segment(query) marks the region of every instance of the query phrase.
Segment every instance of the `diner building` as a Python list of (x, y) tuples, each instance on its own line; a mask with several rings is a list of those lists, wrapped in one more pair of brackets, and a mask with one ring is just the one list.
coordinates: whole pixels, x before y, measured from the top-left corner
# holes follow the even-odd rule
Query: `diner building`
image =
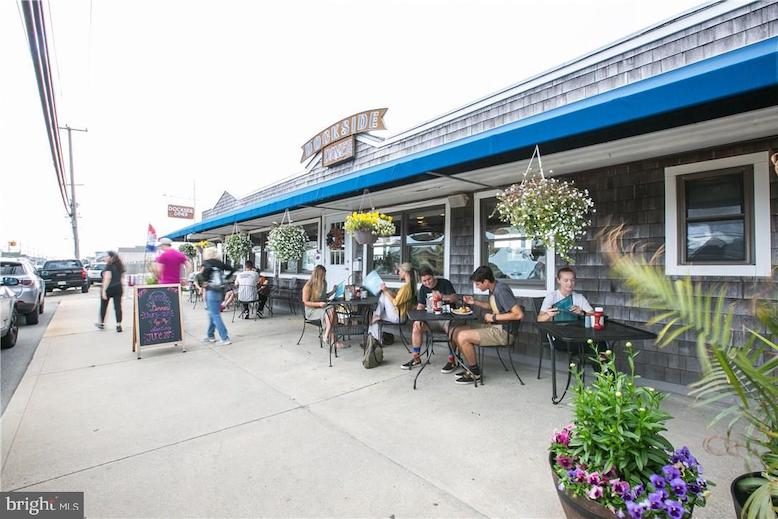
[[(545, 176), (574, 181), (577, 188), (588, 189), (596, 207), (591, 227), (572, 256), (580, 290), (593, 303), (604, 306), (608, 317), (644, 327), (652, 313), (636, 305), (622, 282), (611, 273), (598, 234), (624, 223), (626, 247), (637, 243), (649, 251), (665, 250), (660, 260), (668, 276), (690, 275), (710, 286), (726, 282), (728, 299), (735, 306), (737, 341), (752, 324), (755, 299), (776, 299), (775, 268), (778, 263), (778, 168), (778, 62), (778, 1), (714, 1), (667, 20), (389, 138), (380, 138), (358, 128), (380, 128), (384, 110), (370, 110), (340, 121), (315, 137), (303, 150), (307, 171), (239, 199), (225, 192), (213, 208), (204, 212), (202, 221), (167, 235), (177, 241), (221, 241), (234, 232), (248, 233), (254, 245), (255, 263), (269, 275), (277, 268), (267, 245), (268, 231), (288, 213), (295, 225), (303, 225), (311, 242), (303, 260), (279, 265), (280, 277), (304, 280), (318, 262), (326, 266), (330, 285), (346, 278), (355, 282), (372, 269), (391, 280), (395, 263), (427, 264), (466, 294), (476, 291), (468, 278), (476, 266), (486, 264), (521, 297), (531, 322), (534, 313), (531, 299), (554, 289), (554, 271), (565, 263), (555, 252), (529, 240), (494, 215), (497, 191), (521, 180), (537, 144)], [(700, 371), (690, 337), (680, 336), (671, 347), (660, 349), (645, 343), (637, 359), (639, 374), (650, 379), (683, 385), (698, 379)], [(370, 206), (395, 218), (396, 235), (360, 246), (342, 229), (347, 213)], [(521, 341), (522, 353), (537, 359), (539, 340), (529, 324)]]

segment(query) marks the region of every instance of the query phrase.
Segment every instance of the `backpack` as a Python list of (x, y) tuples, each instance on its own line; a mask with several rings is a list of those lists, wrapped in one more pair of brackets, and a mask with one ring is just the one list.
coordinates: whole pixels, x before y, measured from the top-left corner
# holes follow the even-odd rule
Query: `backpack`
[(210, 290), (222, 291), (225, 285), (224, 274), (222, 270), (212, 265), (209, 269), (209, 277), (206, 288)]
[(367, 346), (364, 351), (362, 363), (364, 368), (369, 369), (375, 368), (383, 362), (383, 350), (382, 346), (373, 336), (368, 334)]

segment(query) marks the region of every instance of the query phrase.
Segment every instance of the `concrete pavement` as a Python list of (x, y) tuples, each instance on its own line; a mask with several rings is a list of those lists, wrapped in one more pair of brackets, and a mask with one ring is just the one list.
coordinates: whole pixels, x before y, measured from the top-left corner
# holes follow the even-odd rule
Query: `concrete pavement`
[[(234, 344), (227, 346), (200, 343), (207, 324), (204, 310), (184, 303), (186, 352), (167, 346), (144, 349), (141, 361), (131, 351), (131, 300), (125, 296), (125, 333), (114, 333), (111, 308), (104, 332), (94, 329), (98, 291), (62, 299), (23, 380), (2, 416), (2, 490), (84, 491), (87, 517), (562, 517), (562, 512), (552, 484), (546, 451), (551, 433), (569, 421), (572, 411), (567, 405), (551, 406), (549, 374), (536, 381), (532, 364), (519, 366), (526, 387), (496, 365), (488, 364), (486, 386), (455, 386), (452, 375), (439, 374), (446, 357), (439, 355), (422, 375), (418, 391), (411, 390), (414, 373), (398, 369), (408, 355), (400, 343), (385, 349), (385, 364), (371, 371), (361, 368), (359, 347), (343, 350), (331, 369), (310, 327), (300, 346), (295, 345), (301, 329), (301, 318), (280, 312), (272, 319), (229, 322), (232, 314), (223, 313)], [(695, 517), (731, 517), (728, 482), (744, 470), (740, 459), (708, 454), (701, 448), (713, 410), (690, 408), (690, 399), (676, 394), (665, 401), (672, 416), (668, 437), (677, 446), (688, 445), (705, 466), (707, 477), (718, 482), (707, 508), (695, 511)]]

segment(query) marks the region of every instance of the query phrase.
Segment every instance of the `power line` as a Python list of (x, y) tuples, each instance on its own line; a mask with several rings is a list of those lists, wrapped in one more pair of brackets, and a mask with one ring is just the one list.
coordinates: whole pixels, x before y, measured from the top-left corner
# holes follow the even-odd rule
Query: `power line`
[(70, 216), (71, 209), (66, 190), (64, 172), (64, 163), (58, 129), (56, 105), (54, 93), (52, 86), (50, 65), (47, 47), (46, 31), (42, 8), (42, 2), (38, 0), (23, 0), (21, 4), (27, 36), (36, 77), (53, 163), (63, 205)]

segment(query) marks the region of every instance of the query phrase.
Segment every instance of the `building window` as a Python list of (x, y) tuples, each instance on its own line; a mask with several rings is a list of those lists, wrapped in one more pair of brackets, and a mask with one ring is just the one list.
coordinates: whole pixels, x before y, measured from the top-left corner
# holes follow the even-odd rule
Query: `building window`
[(302, 259), (302, 272), (310, 274), (318, 263), (320, 263), (319, 238), (319, 224), (315, 222), (303, 226), (308, 238), (308, 241), (306, 247), (306, 251)]
[[(308, 237), (306, 251), (302, 259), (297, 261), (282, 262), (280, 272), (285, 273), (306, 273), (310, 274), (315, 266), (320, 262), (319, 245), (319, 226), (317, 222), (307, 224), (303, 225)], [(275, 258), (268, 246), (269, 231), (264, 231), (251, 234), (250, 237), (253, 245), (254, 261), (259, 270), (265, 272), (275, 272)]]
[(344, 222), (335, 222), (331, 224), (326, 236), (326, 243), (329, 256), (329, 265), (345, 265), (345, 246), (346, 234), (344, 228)]
[(771, 273), (770, 183), (768, 152), (762, 152), (665, 168), (665, 241), (666, 247), (665, 272), (669, 275), (770, 277)]
[(396, 232), (394, 236), (378, 238), (377, 242), (371, 247), (372, 257), (372, 268), (384, 277), (396, 278), (395, 269), (399, 263), (410, 262), (417, 271), (424, 266), (429, 266), (436, 275), (444, 275), (445, 247), (445, 210), (442, 205), (430, 208), (421, 208), (390, 214), (394, 220)]
[(742, 167), (678, 176), (677, 181), (677, 201), (679, 209), (679, 263), (687, 265), (743, 264), (753, 265), (752, 229), (753, 221), (753, 169), (750, 165)]
[(494, 272), (495, 278), (504, 280), (512, 285), (536, 288), (546, 288), (547, 267), (546, 248), (539, 242), (526, 238), (521, 230), (513, 227), (499, 219), (495, 212), (497, 202), (495, 198), (481, 199), (480, 205), (481, 211), (481, 248), (481, 264), (490, 266)]

